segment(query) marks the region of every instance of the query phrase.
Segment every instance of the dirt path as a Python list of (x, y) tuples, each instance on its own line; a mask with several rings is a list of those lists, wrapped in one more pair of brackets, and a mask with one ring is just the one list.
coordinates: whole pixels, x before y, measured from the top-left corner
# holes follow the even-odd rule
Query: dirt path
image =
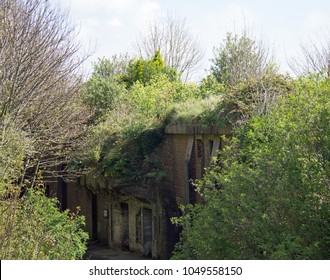
[(102, 244), (98, 243), (100, 244), (92, 244), (88, 245), (88, 248), (84, 257), (85, 260), (150, 260), (150, 258), (144, 258), (140, 256), (135, 253), (128, 251), (123, 251), (115, 249), (109, 248), (109, 246)]

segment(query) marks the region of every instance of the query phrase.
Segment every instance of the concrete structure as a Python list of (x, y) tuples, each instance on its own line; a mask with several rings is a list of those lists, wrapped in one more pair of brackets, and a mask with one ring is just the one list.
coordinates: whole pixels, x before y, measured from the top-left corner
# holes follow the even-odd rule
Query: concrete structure
[(178, 240), (179, 234), (179, 229), (171, 223), (170, 218), (179, 215), (178, 204), (201, 203), (201, 198), (197, 195), (192, 184), (192, 180), (202, 178), (204, 172), (204, 168), (210, 165), (211, 159), (224, 144), (221, 136), (225, 135), (229, 136), (231, 129), (204, 128), (197, 125), (173, 125), (166, 127), (165, 136), (162, 142), (153, 152), (153, 156), (157, 155), (161, 160), (166, 177), (160, 181), (153, 178), (145, 178), (141, 181), (124, 181), (117, 178), (105, 179), (96, 171), (81, 179), (76, 183), (66, 183), (61, 179), (48, 185), (49, 192), (55, 194), (61, 203), (62, 209), (68, 208), (74, 210), (78, 205), (81, 214), (86, 216), (86, 229), (90, 235), (91, 239), (96, 239), (109, 245), (110, 247), (133, 251), (147, 257), (168, 259), (175, 244)]

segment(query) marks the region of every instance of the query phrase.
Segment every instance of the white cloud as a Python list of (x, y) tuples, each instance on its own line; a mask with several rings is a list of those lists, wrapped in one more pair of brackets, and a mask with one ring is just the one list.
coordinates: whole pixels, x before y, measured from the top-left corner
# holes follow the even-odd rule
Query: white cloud
[(69, 6), (74, 11), (79, 12), (79, 14), (92, 14), (96, 12), (104, 12), (115, 11), (126, 10), (133, 6), (138, 1), (136, 0), (69, 0), (71, 1), (65, 0), (59, 0), (63, 7), (64, 6)]
[(137, 0), (98, 0), (98, 2), (101, 2), (105, 4), (109, 9), (118, 10), (124, 10), (128, 9), (134, 5), (136, 1)]
[(108, 25), (110, 25), (112, 27), (122, 27), (123, 25), (123, 24), (119, 19), (115, 18), (113, 19), (111, 19), (107, 21)]
[(310, 29), (314, 29), (322, 27), (325, 27), (329, 24), (329, 20), (327, 15), (326, 14), (326, 13), (319, 11), (314, 11), (307, 16), (305, 23), (306, 28)]
[[(224, 8), (220, 13), (214, 15), (218, 21), (218, 25), (220, 24), (222, 29), (226, 32), (233, 31), (238, 31), (246, 27), (250, 27), (252, 25), (257, 24), (260, 20), (262, 16), (258, 13), (243, 5), (237, 4), (230, 4)], [(233, 26), (235, 30), (233, 30)]]
[(129, 17), (130, 15), (138, 13), (147, 14), (159, 9), (159, 5), (156, 1), (148, 0), (86, 0), (59, 0), (63, 7), (69, 7), (72, 14), (78, 14), (83, 17), (96, 17), (101, 18), (110, 14), (120, 14)]
[(138, 31), (142, 30), (150, 18), (159, 12), (160, 6), (157, 0), (58, 0), (64, 8), (70, 8), (70, 15), (74, 22), (77, 22), (80, 27), (80, 33), (77, 39), (85, 46), (96, 46), (95, 52), (89, 60), (89, 62), (96, 61), (98, 57), (110, 57), (115, 54), (128, 52), (132, 52), (132, 45), (138, 35)]
[(157, 2), (148, 0), (143, 2), (136, 8), (138, 8), (137, 12), (135, 15), (135, 24), (137, 24), (137, 28), (140, 30), (152, 19), (160, 13), (160, 6)]
[(151, 1), (146, 1), (142, 3), (140, 10), (141, 13), (145, 15), (149, 15), (153, 13), (158, 12), (160, 10), (160, 6), (157, 2)]
[(264, 1), (257, 5), (256, 1), (241, 1), (223, 0), (197, 1), (181, 0), (177, 1), (167, 0), (53, 0), (60, 2), (64, 7), (69, 8), (72, 19), (81, 26), (80, 38), (83, 45), (93, 44), (97, 41), (97, 49), (91, 60), (95, 61), (98, 56), (109, 56), (127, 51), (132, 53), (132, 45), (139, 35), (139, 31), (143, 31), (149, 20), (169, 11), (187, 18), (187, 24), (200, 39), (205, 49), (205, 68), (209, 68), (209, 59), (213, 57), (212, 49), (219, 46), (227, 32), (240, 32), (243, 27), (252, 28), (251, 32), (258, 38), (262, 37), (274, 44), (278, 53), (284, 53), (284, 46), (287, 55), (290, 56), (296, 52), (299, 47), (299, 41), (321, 30), (330, 30), (329, 0), (316, 1), (319, 5), (313, 5), (312, 1), (300, 1), (298, 10), (296, 1)]
[[(225, 37), (227, 32), (240, 32), (244, 28), (252, 28), (259, 23), (262, 19), (263, 15), (243, 5), (231, 3), (224, 7), (220, 10), (214, 11), (209, 11), (201, 16), (199, 20), (199, 28), (197, 25), (195, 28), (197, 32), (200, 36), (206, 50), (205, 57), (205, 68), (209, 68), (209, 61), (213, 56), (213, 48), (216, 47), (216, 49)], [(257, 30), (250, 30), (256, 35), (255, 31), (258, 32)]]

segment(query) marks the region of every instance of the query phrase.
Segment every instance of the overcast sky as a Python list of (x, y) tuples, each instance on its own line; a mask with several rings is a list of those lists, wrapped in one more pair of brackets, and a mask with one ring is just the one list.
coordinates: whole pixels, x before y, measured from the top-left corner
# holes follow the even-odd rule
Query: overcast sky
[(274, 50), (278, 62), (284, 70), (288, 69), (285, 58), (297, 55), (301, 41), (306, 41), (310, 38), (320, 40), (328, 33), (330, 25), (330, 0), (235, 0), (205, 0), (201, 1), (187, 0), (59, 0), (62, 6), (69, 9), (72, 20), (80, 25), (80, 39), (84, 47), (96, 46), (94, 55), (86, 62), (86, 68), (91, 70), (91, 64), (96, 61), (98, 57), (110, 57), (115, 54), (126, 53), (133, 53), (133, 44), (138, 38), (139, 32), (145, 30), (148, 23), (153, 16), (169, 13), (174, 14), (179, 17), (186, 18), (186, 24), (194, 35), (199, 37), (205, 50), (205, 58), (199, 75), (204, 76), (205, 70), (209, 68), (214, 47), (218, 47), (223, 40), (227, 32), (238, 30), (245, 24), (252, 27), (254, 35), (263, 37)]

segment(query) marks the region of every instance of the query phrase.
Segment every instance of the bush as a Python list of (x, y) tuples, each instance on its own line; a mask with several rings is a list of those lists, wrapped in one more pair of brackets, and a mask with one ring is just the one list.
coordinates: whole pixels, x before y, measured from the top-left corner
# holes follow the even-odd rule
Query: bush
[(177, 221), (183, 225), (182, 241), (177, 245), (174, 258), (217, 259), (327, 259), (330, 254), (330, 132), (330, 86), (329, 81), (321, 79), (306, 79), (297, 82), (295, 91), (290, 94), (267, 115), (261, 115), (252, 119), (249, 123), (238, 131), (228, 147), (222, 151), (203, 179), (197, 183), (197, 188), (205, 199), (205, 205), (190, 206), (182, 217)]
[(69, 259), (81, 259), (86, 251), (86, 243), (89, 235), (84, 231), (85, 221), (84, 217), (67, 212), (69, 211), (60, 212), (58, 208), (58, 201), (44, 196), (42, 190), (37, 190), (29, 189), (25, 195), (20, 198), (12, 191), (7, 197), (3, 197), (0, 203), (0, 259), (23, 259), (27, 260), (40, 259), (60, 260)]

